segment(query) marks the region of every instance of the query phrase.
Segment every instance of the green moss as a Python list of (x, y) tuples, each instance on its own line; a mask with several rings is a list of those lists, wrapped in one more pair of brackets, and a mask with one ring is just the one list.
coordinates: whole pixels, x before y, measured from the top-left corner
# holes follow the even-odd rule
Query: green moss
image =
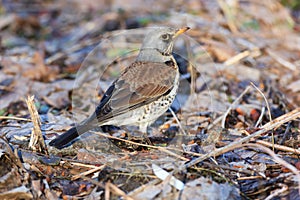
[(0, 109), (0, 116), (4, 116), (5, 112), (6, 114), (7, 109), (5, 107), (4, 109)]
[(260, 28), (260, 26), (258, 22), (256, 21), (258, 20), (253, 19), (252, 20), (244, 22), (242, 25), (242, 28), (246, 29), (259, 30)]
[(299, 10), (300, 8), (300, 1), (298, 0), (281, 0), (281, 3), (285, 6), (291, 8), (293, 10)]

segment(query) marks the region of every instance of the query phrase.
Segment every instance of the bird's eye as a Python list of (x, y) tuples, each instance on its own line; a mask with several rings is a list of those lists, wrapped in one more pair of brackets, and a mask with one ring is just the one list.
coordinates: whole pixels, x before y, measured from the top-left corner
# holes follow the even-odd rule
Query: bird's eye
[(162, 40), (169, 40), (170, 36), (169, 34), (165, 34), (161, 35)]

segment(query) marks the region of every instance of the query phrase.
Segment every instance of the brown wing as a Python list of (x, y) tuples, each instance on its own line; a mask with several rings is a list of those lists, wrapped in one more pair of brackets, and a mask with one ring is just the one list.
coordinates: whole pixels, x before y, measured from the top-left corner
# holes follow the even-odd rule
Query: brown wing
[(99, 121), (107, 120), (112, 117), (134, 109), (156, 100), (160, 97), (169, 93), (173, 87), (174, 81), (177, 73), (178, 73), (175, 63), (172, 62), (172, 65), (163, 63), (141, 62), (135, 62), (128, 67), (124, 72), (111, 86), (106, 92), (104, 96), (96, 110), (96, 114)]

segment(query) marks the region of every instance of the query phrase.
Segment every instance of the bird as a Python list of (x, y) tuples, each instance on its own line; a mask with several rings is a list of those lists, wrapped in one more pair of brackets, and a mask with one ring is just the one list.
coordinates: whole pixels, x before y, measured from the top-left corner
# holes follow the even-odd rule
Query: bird
[(98, 126), (110, 125), (117, 126), (131, 125), (138, 126), (141, 132), (146, 133), (147, 127), (168, 110), (176, 96), (179, 85), (179, 81), (180, 73), (176, 61), (172, 55), (174, 40), (180, 35), (191, 28), (185, 27), (177, 29), (169, 27), (161, 27), (153, 30), (146, 34), (138, 54), (134, 62), (130, 64), (108, 88), (102, 97), (94, 112), (86, 119), (49, 142), (49, 145), (59, 149), (63, 148), (70, 142), (82, 134)]

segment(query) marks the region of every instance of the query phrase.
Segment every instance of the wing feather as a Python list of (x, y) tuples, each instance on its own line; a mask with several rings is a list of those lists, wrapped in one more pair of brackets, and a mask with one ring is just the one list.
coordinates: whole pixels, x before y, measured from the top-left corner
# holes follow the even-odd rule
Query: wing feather
[(166, 65), (165, 63), (136, 62), (131, 64), (111, 86), (104, 95), (104, 96), (96, 110), (96, 114), (99, 121), (103, 121), (111, 118), (112, 117), (137, 108), (154, 101), (164, 95), (167, 95), (174, 85), (174, 81), (178, 72), (175, 66)]

